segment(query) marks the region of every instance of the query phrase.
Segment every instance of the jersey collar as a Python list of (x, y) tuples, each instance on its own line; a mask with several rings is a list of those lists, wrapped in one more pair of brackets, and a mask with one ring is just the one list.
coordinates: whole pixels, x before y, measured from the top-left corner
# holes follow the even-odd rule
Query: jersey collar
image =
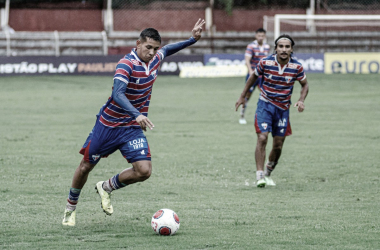
[(145, 62), (140, 59), (137, 54), (136, 49), (137, 48), (133, 48), (131, 52), (131, 53), (135, 58), (137, 60), (142, 63), (140, 64), (144, 67), (145, 71), (146, 74), (149, 75), (149, 66), (150, 62), (148, 63)]
[(275, 60), (278, 66), (278, 69), (279, 75), (283, 75), (283, 74), (291, 59), (291, 56), (289, 59), (288, 63), (282, 67), (281, 68), (281, 64), (278, 62), (277, 58), (277, 54), (274, 55), (275, 59)]

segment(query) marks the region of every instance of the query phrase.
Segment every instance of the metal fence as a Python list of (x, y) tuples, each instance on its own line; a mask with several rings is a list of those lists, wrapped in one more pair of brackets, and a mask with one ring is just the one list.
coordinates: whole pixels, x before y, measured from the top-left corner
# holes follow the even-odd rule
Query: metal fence
[[(198, 18), (204, 18), (206, 22), (203, 39), (194, 46), (180, 53), (241, 53), (254, 38), (255, 30), (262, 27), (267, 29), (268, 43), (272, 44), (274, 39), (274, 16), (278, 14), (319, 15), (380, 15), (380, 0), (295, 0), (291, 1), (275, 0), (146, 0), (33, 0), (0, 0), (0, 18), (1, 22), (0, 41), (0, 55), (78, 55), (123, 54), (135, 46), (136, 39), (143, 28), (152, 27), (160, 31), (164, 44), (177, 41), (188, 37), (193, 26)], [(319, 22), (312, 22), (306, 20), (283, 20), (281, 24), (281, 32), (293, 33), (303, 52), (321, 52), (342, 50), (357, 51), (380, 51), (380, 34), (378, 30), (380, 23), (372, 22), (354, 22), (331, 25), (331, 21)], [(367, 47), (350, 43), (353, 37), (358, 41), (369, 41)], [(338, 46), (342, 43), (349, 43), (345, 48)]]

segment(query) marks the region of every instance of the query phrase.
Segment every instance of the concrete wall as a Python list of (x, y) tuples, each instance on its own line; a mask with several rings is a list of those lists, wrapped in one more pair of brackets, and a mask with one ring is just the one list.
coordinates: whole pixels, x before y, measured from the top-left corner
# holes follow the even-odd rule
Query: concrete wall
[(16, 31), (52, 31), (56, 30), (61, 31), (103, 31), (102, 15), (101, 10), (81, 10), (59, 9), (61, 10), (53, 9), (10, 9), (9, 25)]
[[(102, 11), (98, 9), (17, 9), (11, 9), (9, 24), (16, 31), (103, 31)], [(156, 28), (160, 31), (190, 31), (197, 19), (205, 17), (205, 11), (200, 9), (192, 10), (139, 10), (114, 10), (114, 31), (140, 31), (145, 28), (150, 27)], [(260, 9), (256, 10), (234, 10), (232, 15), (228, 15), (225, 11), (219, 10), (214, 10), (214, 22), (217, 31), (253, 31), (263, 26), (263, 15), (272, 16), (276, 14), (306, 14), (304, 9)], [(362, 11), (355, 14), (375, 14), (379, 11)], [(337, 11), (336, 14), (345, 14), (345, 11)], [(332, 13), (321, 13), (318, 14), (330, 14)]]

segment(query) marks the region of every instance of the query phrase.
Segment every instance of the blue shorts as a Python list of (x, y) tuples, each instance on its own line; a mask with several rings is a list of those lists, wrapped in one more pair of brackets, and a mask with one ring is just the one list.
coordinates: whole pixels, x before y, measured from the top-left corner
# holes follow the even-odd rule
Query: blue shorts
[(80, 151), (80, 153), (84, 155), (84, 160), (93, 164), (98, 163), (101, 158), (104, 158), (113, 153), (119, 149), (122, 155), (126, 158), (129, 163), (145, 160), (151, 160), (150, 148), (149, 147), (148, 142), (141, 128), (127, 128), (123, 127), (119, 128), (110, 128), (103, 125), (97, 120), (94, 127)]
[[(261, 83), (262, 79), (262, 77), (260, 76), (251, 87), (249, 90), (249, 93), (252, 93), (254, 91), (255, 87), (259, 85)], [(248, 74), (247, 74), (245, 82), (247, 82), (248, 79), (250, 75)]]
[(255, 117), (255, 125), (256, 133), (260, 133), (271, 132), (273, 136), (288, 136), (292, 134), (291, 126), (289, 119), (289, 110), (283, 110), (268, 102), (259, 99), (257, 106)]

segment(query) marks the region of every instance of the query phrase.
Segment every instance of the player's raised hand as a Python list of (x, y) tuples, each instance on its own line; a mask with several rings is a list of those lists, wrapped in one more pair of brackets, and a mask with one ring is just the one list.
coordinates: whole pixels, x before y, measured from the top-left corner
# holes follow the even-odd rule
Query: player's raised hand
[(136, 119), (136, 121), (145, 132), (147, 127), (149, 127), (150, 131), (151, 130), (154, 128), (154, 124), (148, 119), (149, 118), (143, 115), (139, 115)]
[(305, 106), (303, 102), (301, 101), (297, 101), (294, 106), (294, 107), (298, 107), (298, 112), (303, 112), (305, 108)]
[(201, 37), (202, 30), (202, 26), (205, 24), (205, 20), (200, 18), (199, 18), (192, 31), (192, 36), (198, 41)]

